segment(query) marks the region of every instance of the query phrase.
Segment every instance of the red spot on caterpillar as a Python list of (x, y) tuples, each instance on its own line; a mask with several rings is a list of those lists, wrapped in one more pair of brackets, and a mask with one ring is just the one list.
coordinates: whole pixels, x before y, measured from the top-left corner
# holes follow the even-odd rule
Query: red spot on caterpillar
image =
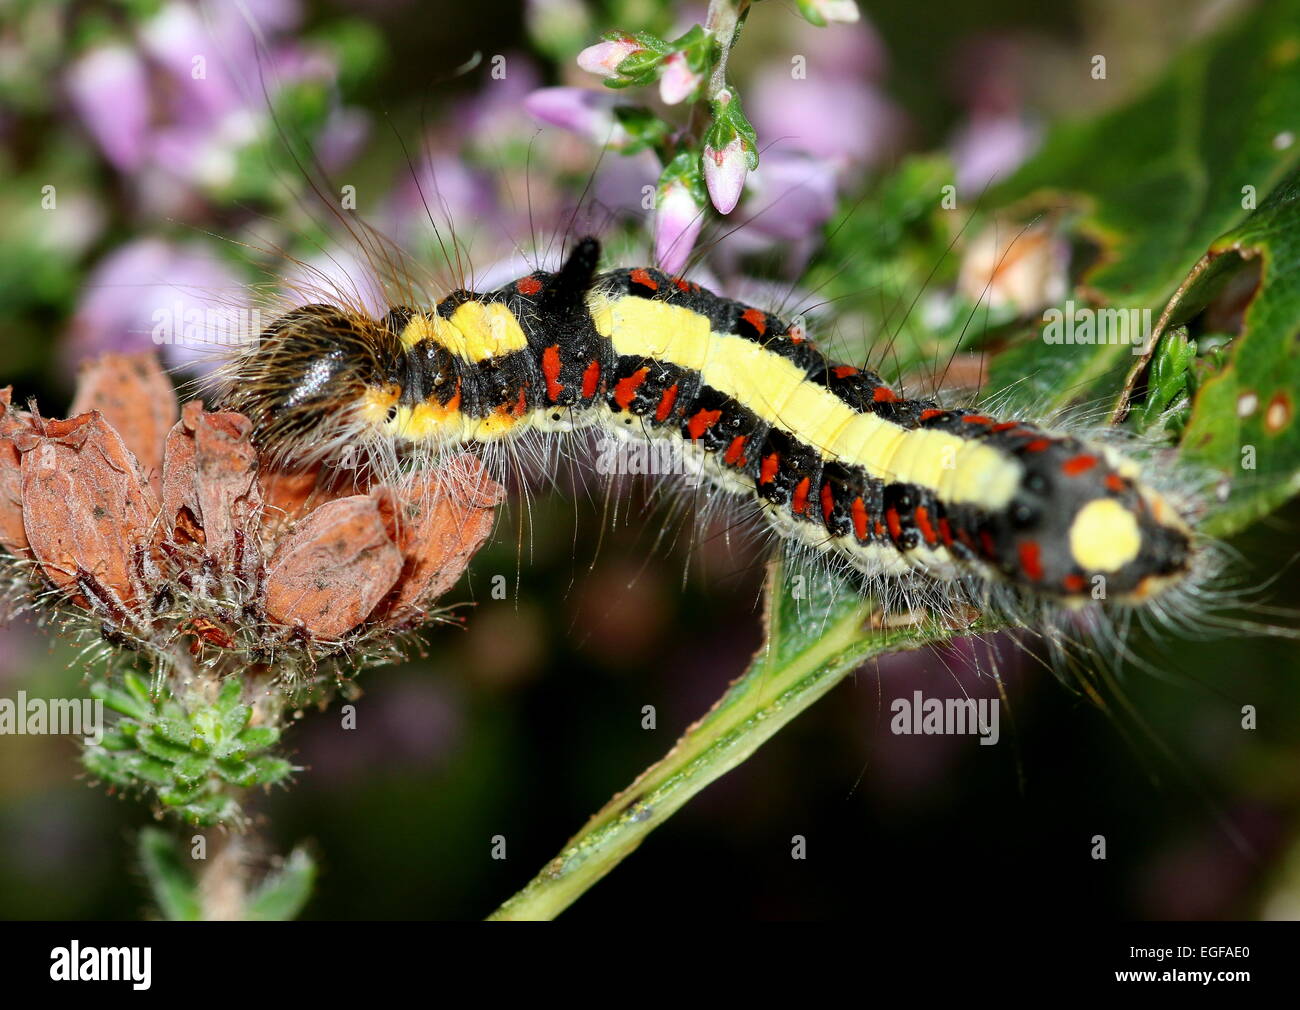
[(658, 290), (658, 284), (650, 274), (643, 268), (632, 269), (630, 276), (631, 281), (636, 285), (646, 287), (652, 290)]
[(1079, 454), (1065, 461), (1060, 468), (1065, 475), (1073, 477), (1086, 472), (1095, 466), (1098, 458), (1089, 454)]
[(517, 291), (521, 294), (527, 296), (533, 296), (540, 292), (542, 288), (542, 283), (537, 277), (529, 276), (519, 280), (516, 285)]
[(820, 493), (820, 500), (824, 519), (828, 524), (831, 520), (833, 515), (835, 502), (831, 485), (828, 482), (822, 485)]
[(742, 313), (741, 319), (755, 330), (760, 337), (766, 334), (766, 318), (764, 313), (757, 309), (753, 308), (749, 308)]
[(746, 440), (746, 436), (740, 435), (734, 437), (723, 457), (725, 463), (732, 466), (743, 465), (742, 453)]
[(885, 526), (879, 521), (877, 521), (874, 526), (874, 533), (877, 539), (883, 539), (885, 535)]
[(1000, 433), (1019, 427), (1019, 422), (1013, 421), (1009, 421), (1007, 422), (1001, 422), (992, 426), (991, 431)]
[(678, 392), (678, 385), (675, 383), (663, 392), (655, 414), (656, 421), (665, 422), (671, 414), (677, 398)]
[(929, 408), (924, 410), (923, 410), (919, 416), (919, 420), (923, 422), (946, 413), (943, 409)]
[(893, 540), (898, 541), (902, 539), (902, 529), (900, 519), (896, 509), (891, 508), (886, 510), (885, 517), (890, 536)]
[(688, 433), (692, 441), (698, 440), (707, 430), (721, 418), (722, 410), (700, 410), (693, 415), (688, 424)]
[(987, 425), (992, 423), (992, 418), (984, 415), (965, 415), (961, 419), (963, 423), (972, 424)]
[(542, 361), (543, 374), (546, 382), (548, 399), (552, 402), (557, 401), (564, 387), (558, 380), (561, 369), (561, 361), (558, 345), (552, 345), (544, 349)]
[(644, 381), (648, 373), (649, 368), (643, 367), (632, 374), (616, 382), (614, 397), (616, 404), (621, 408), (625, 410), (629, 408), (637, 390)]
[(915, 521), (926, 543), (932, 546), (937, 543), (937, 535), (930, 521), (928, 510), (923, 506), (918, 506), (915, 511)]
[(996, 555), (996, 546), (992, 536), (987, 530), (982, 530), (979, 535), (982, 548), (985, 556), (991, 558)]
[(873, 400), (876, 402), (895, 402), (900, 398), (892, 390), (882, 385), (875, 388), (873, 392)]
[(527, 406), (525, 389), (521, 388), (519, 394), (512, 411), (515, 417), (521, 417), (526, 412)]
[(1045, 438), (1037, 438), (1023, 446), (1023, 451), (1029, 453), (1034, 453), (1042, 451), (1050, 447), (1052, 440)]
[(683, 293), (690, 293), (692, 285), (687, 282), (683, 279), (679, 277), (674, 279), (675, 286)]
[(810, 477), (804, 477), (798, 484), (794, 491), (791, 507), (792, 513), (802, 515), (806, 514), (810, 484)]
[(851, 516), (856, 537), (860, 541), (866, 541), (868, 537), (868, 518), (864, 500), (860, 497), (856, 497), (853, 502), (851, 508)]
[(772, 453), (763, 459), (760, 474), (760, 484), (772, 483), (779, 469), (780, 458), (778, 453)]
[(1125, 482), (1116, 473), (1111, 473), (1106, 476), (1105, 483), (1107, 489), (1113, 493), (1118, 494), (1122, 493), (1125, 489)]
[(832, 368), (833, 375), (837, 378), (846, 378), (860, 374), (860, 370), (853, 366), (843, 365)]
[(1028, 578), (1033, 581), (1041, 580), (1043, 573), (1039, 543), (1029, 540), (1021, 543), (1018, 550), (1021, 567)]
[(947, 517), (941, 517), (939, 521), (939, 531), (941, 539), (945, 546), (950, 547), (953, 545), (953, 536), (950, 523)]
[(592, 360), (584, 371), (582, 382), (582, 395), (584, 399), (591, 399), (595, 394), (598, 387), (600, 375), (600, 367), (598, 361)]
[(1086, 584), (1084, 578), (1077, 574), (1070, 574), (1065, 576), (1062, 582), (1064, 589), (1070, 593), (1077, 593), (1082, 592)]

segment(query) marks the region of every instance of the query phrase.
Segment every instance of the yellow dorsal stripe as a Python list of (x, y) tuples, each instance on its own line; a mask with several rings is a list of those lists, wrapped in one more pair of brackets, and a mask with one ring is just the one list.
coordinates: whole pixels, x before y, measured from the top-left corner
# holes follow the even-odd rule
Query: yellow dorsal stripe
[(505, 304), (465, 301), (446, 319), (436, 315), (419, 315), (412, 318), (400, 335), (401, 344), (408, 349), (425, 340), (432, 340), (464, 360), (477, 362), (528, 348), (526, 337), (516, 318)]
[(597, 331), (610, 340), (617, 354), (662, 360), (700, 373), (702, 382), (735, 400), (764, 420), (820, 452), (824, 459), (859, 466), (880, 480), (915, 484), (928, 489), (945, 502), (974, 504), (994, 511), (1010, 502), (1020, 483), (1022, 468), (1016, 460), (986, 445), (943, 432), (902, 427), (870, 413), (855, 411), (828, 389), (810, 381), (795, 363), (742, 336), (712, 333), (708, 318), (687, 308), (636, 296), (611, 297), (596, 293), (589, 304)]

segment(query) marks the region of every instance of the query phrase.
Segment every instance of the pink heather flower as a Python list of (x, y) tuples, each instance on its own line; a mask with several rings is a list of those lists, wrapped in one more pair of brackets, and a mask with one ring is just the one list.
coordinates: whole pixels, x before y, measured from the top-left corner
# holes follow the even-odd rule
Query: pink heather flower
[(631, 37), (626, 36), (614, 41), (603, 41), (588, 47), (580, 52), (577, 58), (577, 64), (583, 70), (607, 79), (619, 76), (617, 66), (628, 57), (644, 49)]
[(951, 150), (956, 169), (957, 188), (969, 197), (980, 192), (993, 183), (1007, 179), (1033, 150), (1038, 140), (1038, 131), (1016, 112), (1004, 115), (975, 115), (957, 131), (951, 142)]
[(80, 58), (68, 71), (66, 85), (73, 106), (107, 160), (119, 171), (128, 172), (138, 169), (145, 156), (151, 112), (149, 87), (145, 67), (135, 51), (125, 46), (110, 45), (93, 49)]
[(185, 342), (156, 346), (154, 336), (160, 323), (170, 323), (173, 334), (184, 334), (183, 326), (191, 324), (191, 335), (201, 337), (196, 320), (223, 319), (239, 304), (246, 290), (241, 277), (206, 245), (196, 242), (181, 245), (153, 237), (131, 242), (112, 251), (96, 265), (82, 290), (81, 298), (64, 341), (64, 351), (71, 361), (79, 362), (107, 352), (135, 353), (160, 350), (172, 365), (185, 364), (194, 354)]
[(683, 182), (673, 181), (660, 194), (654, 219), (654, 239), (656, 260), (660, 268), (670, 274), (679, 274), (687, 263), (703, 224), (704, 208), (697, 203), (689, 188)]
[(628, 143), (627, 133), (614, 117), (613, 109), (621, 103), (615, 95), (572, 87), (550, 87), (535, 90), (524, 101), (525, 110), (539, 121), (577, 133), (595, 144), (608, 146), (616, 150)]
[(691, 70), (684, 53), (674, 52), (668, 56), (663, 65), (659, 81), (660, 97), (666, 105), (675, 105), (689, 98), (696, 91), (704, 76)]
[(738, 134), (719, 151), (706, 143), (703, 154), (703, 174), (712, 203), (721, 214), (726, 215), (733, 210), (740, 198), (748, 172), (748, 162), (743, 139)]
[(792, 242), (810, 237), (830, 219), (837, 207), (836, 174), (833, 166), (826, 161), (780, 150), (770, 150), (750, 177), (750, 196), (745, 209), (753, 217), (737, 235), (747, 233), (781, 241)]
[(815, 73), (804, 79), (792, 79), (787, 68), (773, 68), (760, 72), (750, 89), (746, 106), (759, 135), (787, 150), (796, 149), (840, 164), (873, 165), (887, 158), (898, 145), (903, 123), (901, 112), (876, 88), (863, 78)]

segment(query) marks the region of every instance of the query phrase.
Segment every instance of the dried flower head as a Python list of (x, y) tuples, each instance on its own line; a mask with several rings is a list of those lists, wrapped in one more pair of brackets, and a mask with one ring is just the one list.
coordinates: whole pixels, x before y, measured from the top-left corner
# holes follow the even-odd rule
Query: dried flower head
[(228, 787), (277, 782), (291, 770), (282, 759), (255, 756), (276, 741), (284, 708), (310, 698), (322, 701), (359, 666), (398, 657), (411, 631), (440, 615), (433, 602), (454, 584), (489, 532), (503, 492), (470, 454), (396, 487), (373, 483), (366, 473), (272, 470), (251, 441), (252, 421), (237, 412), (209, 412), (196, 400), (181, 407), (153, 355), (109, 355), (83, 368), (71, 419), (54, 420), (12, 407), (11, 390), (0, 391), (0, 535), (11, 610), (31, 610), (82, 637), (103, 657), (145, 656), (153, 679), (147, 694), (128, 676), (124, 691), (98, 684), (98, 694), (124, 717), (113, 734), (86, 755), (92, 773), (118, 786), (152, 790), (164, 805), (202, 822), (238, 820)]

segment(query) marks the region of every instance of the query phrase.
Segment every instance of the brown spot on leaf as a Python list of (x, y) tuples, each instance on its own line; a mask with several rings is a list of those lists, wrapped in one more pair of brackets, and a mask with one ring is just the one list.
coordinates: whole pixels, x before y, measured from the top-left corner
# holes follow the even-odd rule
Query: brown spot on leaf
[(1293, 404), (1289, 394), (1285, 391), (1279, 390), (1270, 400), (1264, 415), (1264, 424), (1267, 431), (1271, 434), (1276, 434), (1289, 424), (1294, 414)]

